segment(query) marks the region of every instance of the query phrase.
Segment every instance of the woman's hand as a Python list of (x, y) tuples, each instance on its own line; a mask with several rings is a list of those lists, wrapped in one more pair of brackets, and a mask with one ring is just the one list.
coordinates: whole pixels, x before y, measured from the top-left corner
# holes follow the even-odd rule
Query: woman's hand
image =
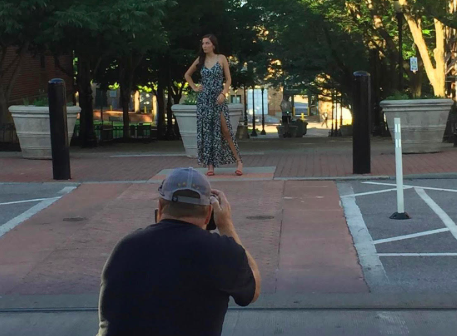
[(199, 93), (203, 91), (203, 86), (199, 85), (201, 86), (195, 86), (193, 89), (194, 92)]
[(218, 96), (217, 101), (217, 103), (220, 105), (224, 103), (226, 98), (224, 94), (222, 93)]

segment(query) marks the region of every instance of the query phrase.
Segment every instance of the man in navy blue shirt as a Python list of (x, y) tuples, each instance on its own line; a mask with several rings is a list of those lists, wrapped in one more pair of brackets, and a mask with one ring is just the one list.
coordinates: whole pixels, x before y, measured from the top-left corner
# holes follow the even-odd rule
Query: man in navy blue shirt
[[(103, 270), (99, 306), (100, 324), (98, 336), (141, 336), (145, 335), (164, 336), (220, 336), (230, 296), (241, 306), (246, 306), (255, 301), (260, 293), (260, 275), (256, 263), (247, 250), (243, 247), (232, 222), (230, 204), (222, 191), (212, 190), (206, 177), (192, 168), (181, 168), (173, 171), (164, 181), (159, 189), (160, 195), (158, 213), (158, 223), (137, 231), (124, 238), (116, 245)], [(205, 230), (211, 218), (212, 210), (219, 234)]]

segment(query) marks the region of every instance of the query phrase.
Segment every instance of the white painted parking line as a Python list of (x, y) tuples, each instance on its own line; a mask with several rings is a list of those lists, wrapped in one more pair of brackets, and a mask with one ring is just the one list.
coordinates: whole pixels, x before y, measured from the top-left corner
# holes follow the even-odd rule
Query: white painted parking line
[[(357, 204), (354, 196), (349, 197), (342, 197), (341, 200), (345, 215), (359, 258), (360, 263), (363, 269), (367, 282), (371, 288), (375, 290), (384, 287), (389, 286), (389, 280), (375, 248), (372, 237), (363, 219), (360, 209)], [(352, 186), (349, 184), (345, 183), (338, 186), (341, 195), (345, 196), (354, 194)]]
[(415, 188), (415, 189), (417, 193), (430, 207), (440, 218), (446, 226), (450, 231), (456, 240), (457, 238), (457, 225), (442, 208), (432, 199), (427, 195), (424, 189), (419, 188)]
[(57, 199), (61, 197), (55, 197), (53, 198), (44, 198), (34, 199), (26, 200), (16, 201), (0, 203), (0, 205), (10, 205), (14, 204), (29, 203), (38, 202), (48, 200)]
[(376, 245), (379, 244), (387, 243), (409, 239), (425, 236), (430, 235), (432, 235), (444, 232), (450, 232), (449, 228), (441, 228), (443, 229), (439, 229), (421, 232), (413, 234), (406, 235), (389, 238), (376, 240), (372, 242)]
[(69, 186), (65, 187), (57, 193), (60, 194), (65, 194), (69, 193), (78, 187), (76, 186)]
[(378, 253), (379, 258), (380, 257), (457, 257), (457, 253)]
[[(0, 238), (23, 222), (27, 220), (39, 212), (53, 204), (63, 196), (58, 196), (58, 197), (27, 200), (18, 201), (1, 203), (0, 205), (16, 204), (20, 203), (35, 202), (39, 201), (40, 202), (26, 211), (5, 223), (0, 225)], [(64, 187), (64, 188), (57, 193), (62, 194), (68, 194), (78, 187), (72, 186)]]
[[(395, 191), (398, 189), (394, 188), (396, 189), (388, 189), (375, 191), (359, 193), (351, 195), (341, 196), (344, 197), (353, 197), (364, 196), (377, 194), (389, 192)], [(404, 187), (404, 189), (410, 189), (413, 187)]]
[(6, 223), (2, 225), (0, 225), (0, 237), (1, 237), (8, 232), (13, 229), (20, 224), (33, 216), (42, 210), (48, 207), (61, 198), (59, 197), (57, 198), (56, 198), (45, 200), (39, 203), (31, 208), (20, 215), (12, 219)]
[[(452, 192), (457, 193), (457, 190), (455, 189), (440, 188), (428, 187), (418, 186), (408, 185), (404, 185), (404, 187), (413, 188), (418, 188), (426, 190), (432, 190), (439, 191)], [(389, 183), (373, 182), (363, 182), (361, 183), (368, 184), (376, 185), (389, 186), (397, 186), (394, 184)]]

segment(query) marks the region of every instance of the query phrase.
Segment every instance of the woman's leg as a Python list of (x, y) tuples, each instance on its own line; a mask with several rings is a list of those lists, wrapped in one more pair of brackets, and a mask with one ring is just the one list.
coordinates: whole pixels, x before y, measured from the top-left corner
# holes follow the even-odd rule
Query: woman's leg
[(231, 150), (234, 156), (237, 161), (237, 168), (241, 173), (242, 171), (243, 165), (241, 159), (238, 154), (238, 153), (234, 144), (229, 130), (223, 113), (220, 114), (221, 120), (221, 129), (223, 137), (225, 138), (228, 143)]

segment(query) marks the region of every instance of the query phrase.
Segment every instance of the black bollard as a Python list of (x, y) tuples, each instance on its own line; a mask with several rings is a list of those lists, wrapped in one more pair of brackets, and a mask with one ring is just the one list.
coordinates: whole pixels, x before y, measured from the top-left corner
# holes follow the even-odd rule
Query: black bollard
[(353, 102), (353, 174), (367, 174), (371, 173), (371, 160), (370, 137), (370, 126), (371, 104), (371, 87), (370, 83), (371, 79), (369, 73), (364, 71), (358, 71), (354, 73)]
[(69, 148), (67, 121), (66, 94), (65, 82), (61, 79), (57, 78), (49, 81), (48, 86), (49, 110), (52, 156), (53, 174), (54, 180), (67, 180), (71, 179), (70, 167)]

